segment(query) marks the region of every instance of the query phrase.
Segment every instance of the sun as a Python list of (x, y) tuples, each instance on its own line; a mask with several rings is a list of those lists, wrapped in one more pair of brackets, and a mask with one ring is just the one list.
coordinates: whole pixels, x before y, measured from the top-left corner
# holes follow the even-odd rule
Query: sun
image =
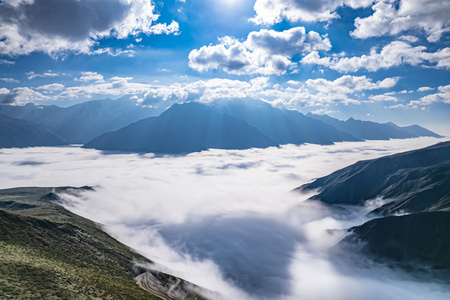
[(233, 5), (239, 2), (241, 0), (222, 0), (225, 4), (229, 5)]

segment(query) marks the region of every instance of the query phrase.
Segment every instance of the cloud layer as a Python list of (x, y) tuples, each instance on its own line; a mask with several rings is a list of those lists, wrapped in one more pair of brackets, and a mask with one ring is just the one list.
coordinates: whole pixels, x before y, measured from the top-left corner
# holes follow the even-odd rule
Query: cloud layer
[[(10, 90), (5, 88), (0, 90), (0, 103), (22, 105), (29, 102), (48, 101), (62, 99), (74, 99), (127, 96), (136, 100), (137, 104), (163, 110), (175, 103), (180, 103), (192, 101), (209, 102), (219, 99), (238, 99), (253, 98), (269, 102), (276, 106), (294, 109), (301, 107), (345, 103), (359, 104), (369, 99), (364, 95), (365, 91), (374, 91), (392, 88), (397, 85), (399, 77), (389, 77), (375, 82), (366, 76), (357, 76), (345, 75), (332, 80), (320, 79), (309, 79), (304, 82), (290, 80), (284, 85), (271, 82), (270, 77), (257, 77), (247, 81), (224, 79), (214, 79), (180, 82), (172, 84), (142, 83), (137, 83), (130, 77), (116, 77), (107, 78), (96, 72), (81, 72), (74, 80), (75, 85), (67, 86), (57, 83), (46, 84), (35, 88), (21, 87)], [(54, 76), (60, 76), (50, 71), (43, 74), (30, 73), (28, 78)]]
[(212, 150), (183, 156), (162, 156), (130, 154), (106, 154), (98, 151), (75, 148), (2, 149), (0, 153), (0, 188), (19, 186), (95, 185), (97, 192), (86, 192), (81, 199), (63, 195), (68, 209), (106, 225), (107, 230), (113, 235), (158, 263), (157, 268), (170, 272), (207, 288), (221, 292), (228, 299), (399, 299), (447, 298), (449, 291), (432, 284), (414, 282), (382, 267), (365, 270), (348, 266), (347, 270), (341, 269), (326, 251), (343, 237), (341, 230), (364, 222), (366, 209), (348, 208), (337, 211), (318, 205), (305, 205), (302, 201), (309, 196), (290, 193), (292, 188), (362, 159), (367, 159), (433, 144), (438, 139), (422, 138), (418, 139), (341, 143), (330, 146), (308, 145), (237, 151)]

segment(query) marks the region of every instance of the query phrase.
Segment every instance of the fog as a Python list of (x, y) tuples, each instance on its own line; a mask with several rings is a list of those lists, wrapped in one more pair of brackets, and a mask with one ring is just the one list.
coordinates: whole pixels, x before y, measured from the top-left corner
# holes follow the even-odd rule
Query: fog
[(293, 193), (292, 189), (360, 160), (369, 159), (435, 144), (441, 140), (433, 138), (343, 143), (327, 146), (309, 144), (298, 146), (288, 145), (277, 148), (238, 150), (212, 150), (181, 156), (156, 156), (152, 154), (125, 154), (70, 147), (46, 147), (19, 149), (0, 149), (0, 188), (27, 186), (94, 186), (95, 192), (84, 192), (80, 197), (62, 195), (67, 209), (104, 225), (107, 232), (155, 262), (154, 267), (220, 293), (226, 299), (449, 299), (450, 290), (436, 284), (418, 281), (399, 272), (394, 272), (382, 266), (374, 266), (369, 269), (350, 264), (345, 266), (330, 255), (328, 251), (346, 235), (345, 229), (368, 221), (366, 213), (380, 202), (376, 199), (370, 202), (371, 207), (327, 207), (318, 203), (304, 203), (312, 194)]

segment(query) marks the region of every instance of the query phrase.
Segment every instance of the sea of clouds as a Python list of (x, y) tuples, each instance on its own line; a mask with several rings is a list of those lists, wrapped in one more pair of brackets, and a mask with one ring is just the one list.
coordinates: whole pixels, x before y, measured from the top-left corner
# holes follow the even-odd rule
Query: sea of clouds
[(151, 154), (134, 154), (106, 152), (76, 147), (45, 147), (18, 149), (0, 149), (0, 188), (28, 186), (94, 186), (95, 192), (84, 192), (81, 197), (63, 195), (67, 209), (104, 225), (107, 232), (155, 262), (154, 267), (173, 274), (206, 288), (218, 292), (227, 299), (449, 299), (450, 290), (435, 283), (417, 280), (407, 275), (381, 266), (361, 267), (340, 263), (328, 251), (346, 235), (345, 229), (366, 222), (368, 207), (331, 208), (317, 203), (303, 203), (311, 195), (291, 192), (296, 187), (360, 160), (369, 159), (435, 144), (441, 140), (433, 138), (414, 139), (341, 143), (328, 146), (306, 144), (300, 146), (288, 145), (277, 148), (238, 150), (212, 150), (178, 156), (158, 156)]

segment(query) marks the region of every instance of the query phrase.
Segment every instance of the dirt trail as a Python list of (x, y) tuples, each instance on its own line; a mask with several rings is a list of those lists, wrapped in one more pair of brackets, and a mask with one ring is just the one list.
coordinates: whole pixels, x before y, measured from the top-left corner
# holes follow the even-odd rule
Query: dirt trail
[(178, 286), (181, 282), (182, 279), (176, 278), (177, 281), (167, 290), (167, 288), (158, 284), (158, 280), (149, 272), (144, 272), (146, 273), (141, 274), (134, 278), (139, 286), (143, 289), (164, 300), (174, 300), (179, 299), (171, 294)]
[(168, 292), (169, 297), (173, 297), (173, 295), (171, 294), (174, 289), (181, 283), (181, 279), (180, 278), (176, 278), (177, 280), (177, 282), (171, 286)]

